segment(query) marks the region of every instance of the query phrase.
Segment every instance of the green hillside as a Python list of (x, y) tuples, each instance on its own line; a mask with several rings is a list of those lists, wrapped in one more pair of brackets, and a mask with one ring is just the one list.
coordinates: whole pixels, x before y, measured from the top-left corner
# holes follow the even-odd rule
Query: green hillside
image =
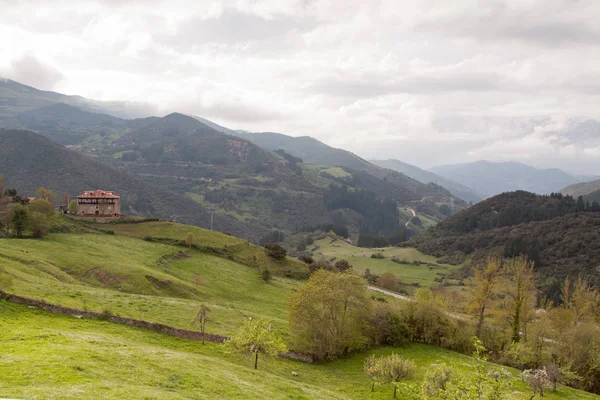
[[(354, 246), (334, 236), (327, 235), (323, 238), (315, 241), (311, 248), (313, 257), (317, 259), (322, 257), (327, 260), (334, 259), (346, 259), (356, 271), (363, 273), (367, 268), (373, 273), (379, 275), (386, 272), (391, 272), (399, 278), (404, 284), (418, 284), (424, 286), (434, 285), (436, 278), (440, 280), (460, 267), (439, 263), (435, 257), (424, 254), (413, 248), (388, 247), (384, 248), (368, 249)], [(384, 258), (373, 258), (372, 254), (377, 254)]]
[[(0, 251), (0, 259), (5, 272), (14, 278), (13, 293), (65, 306), (101, 312), (108, 311), (122, 316), (148, 320), (190, 329), (193, 316), (201, 301), (213, 307), (215, 322), (211, 328), (214, 333), (229, 334), (248, 316), (269, 316), (285, 326), (285, 294), (298, 282), (282, 277), (286, 275), (306, 276), (306, 265), (290, 259), (278, 262), (268, 260), (262, 248), (252, 246), (238, 239), (212, 232), (204, 232), (197, 241), (207, 246), (235, 248), (221, 256), (171, 245), (145, 241), (120, 235), (94, 234), (52, 234), (42, 240), (20, 239), (3, 239)], [(268, 267), (276, 276), (270, 285), (259, 278), (258, 266)], [(235, 262), (228, 258), (249, 259), (258, 265), (254, 267)], [(204, 283), (196, 285), (191, 278), (198, 274)], [(186, 232), (193, 231), (193, 227), (186, 227)], [(180, 235), (170, 235), (180, 241)], [(144, 224), (130, 224), (137, 227)]]
[[(392, 397), (391, 386), (381, 387), (371, 394), (369, 381), (362, 371), (363, 361), (371, 352), (354, 355), (331, 363), (313, 365), (289, 360), (264, 360), (258, 371), (251, 369), (251, 363), (226, 353), (221, 345), (173, 338), (155, 333), (95, 320), (81, 320), (68, 316), (60, 316), (0, 301), (0, 322), (3, 328), (0, 334), (2, 349), (0, 368), (0, 392), (4, 397), (38, 399), (52, 398), (57, 399), (101, 398), (110, 399), (266, 399), (388, 399)], [(428, 345), (411, 344), (401, 348), (382, 348), (372, 351), (377, 355), (398, 352), (417, 361), (417, 375), (411, 383), (417, 386), (431, 364), (447, 363), (465, 372), (471, 370), (472, 362), (468, 357)], [(596, 395), (561, 387), (557, 393), (547, 392), (546, 399), (597, 399)], [(510, 370), (512, 375), (509, 399), (523, 399), (527, 397), (525, 387), (514, 370)], [(299, 376), (292, 376), (291, 371), (297, 372)]]

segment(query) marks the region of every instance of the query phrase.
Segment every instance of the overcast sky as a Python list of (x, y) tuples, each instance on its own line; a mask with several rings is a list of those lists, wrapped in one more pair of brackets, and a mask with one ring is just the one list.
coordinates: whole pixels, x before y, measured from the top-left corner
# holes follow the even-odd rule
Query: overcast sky
[(231, 128), (313, 136), (333, 146), (345, 148), (367, 158), (397, 158), (423, 167), (482, 159), (497, 161), (516, 160), (539, 166), (557, 166), (570, 171), (600, 174), (600, 133), (582, 138), (564, 133), (577, 119), (600, 118), (600, 2), (593, 0), (339, 0), (241, 0), (237, 1), (69, 0), (0, 0), (0, 75), (40, 88), (98, 99), (144, 101), (155, 105), (159, 114), (174, 111), (199, 115)]

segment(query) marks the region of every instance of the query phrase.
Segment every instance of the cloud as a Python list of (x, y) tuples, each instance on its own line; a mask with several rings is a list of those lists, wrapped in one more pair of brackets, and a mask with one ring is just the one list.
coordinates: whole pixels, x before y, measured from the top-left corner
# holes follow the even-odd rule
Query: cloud
[(556, 165), (600, 174), (600, 162), (592, 156), (600, 144), (600, 130), (573, 130), (575, 122), (600, 118), (600, 51), (597, 45), (600, 39), (600, 3), (581, 0), (458, 0), (450, 2), (439, 0), (287, 0), (141, 0), (94, 0), (83, 6), (76, 0), (28, 0), (4, 3), (0, 19), (1, 74), (34, 86), (104, 100), (142, 101), (155, 104), (161, 113), (178, 111), (201, 116), (233, 128), (313, 136), (329, 144), (343, 147), (365, 157), (396, 158), (422, 166), (468, 161), (477, 157), (501, 160), (510, 158), (544, 166)]
[(26, 54), (11, 61), (3, 74), (7, 78), (41, 89), (50, 90), (54, 88), (56, 84), (63, 80), (65, 77), (58, 69), (51, 65), (42, 61), (32, 55)]

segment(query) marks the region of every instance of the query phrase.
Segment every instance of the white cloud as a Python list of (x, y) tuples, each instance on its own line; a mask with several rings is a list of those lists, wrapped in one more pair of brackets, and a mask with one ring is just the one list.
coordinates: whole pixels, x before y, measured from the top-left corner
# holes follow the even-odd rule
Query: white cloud
[(0, 46), (3, 50), (0, 74), (35, 86), (106, 100), (148, 101), (156, 104), (163, 112), (180, 111), (203, 116), (230, 127), (311, 136), (369, 157), (395, 157), (424, 166), (484, 158), (499, 160), (509, 159), (600, 173), (600, 162), (593, 160), (599, 145), (592, 139), (578, 140), (559, 134), (583, 117), (600, 119), (599, 38), (600, 3), (582, 0), (458, 0), (451, 2), (439, 0), (286, 0), (168, 0), (98, 0), (84, 4), (76, 0), (31, 0), (16, 2), (1, 1)]

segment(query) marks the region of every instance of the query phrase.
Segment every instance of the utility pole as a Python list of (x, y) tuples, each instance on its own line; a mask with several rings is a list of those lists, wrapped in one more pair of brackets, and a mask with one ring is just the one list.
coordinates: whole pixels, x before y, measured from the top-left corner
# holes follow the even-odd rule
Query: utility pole
[(212, 211), (211, 214), (210, 228), (211, 232), (213, 230), (214, 214), (216, 212)]

